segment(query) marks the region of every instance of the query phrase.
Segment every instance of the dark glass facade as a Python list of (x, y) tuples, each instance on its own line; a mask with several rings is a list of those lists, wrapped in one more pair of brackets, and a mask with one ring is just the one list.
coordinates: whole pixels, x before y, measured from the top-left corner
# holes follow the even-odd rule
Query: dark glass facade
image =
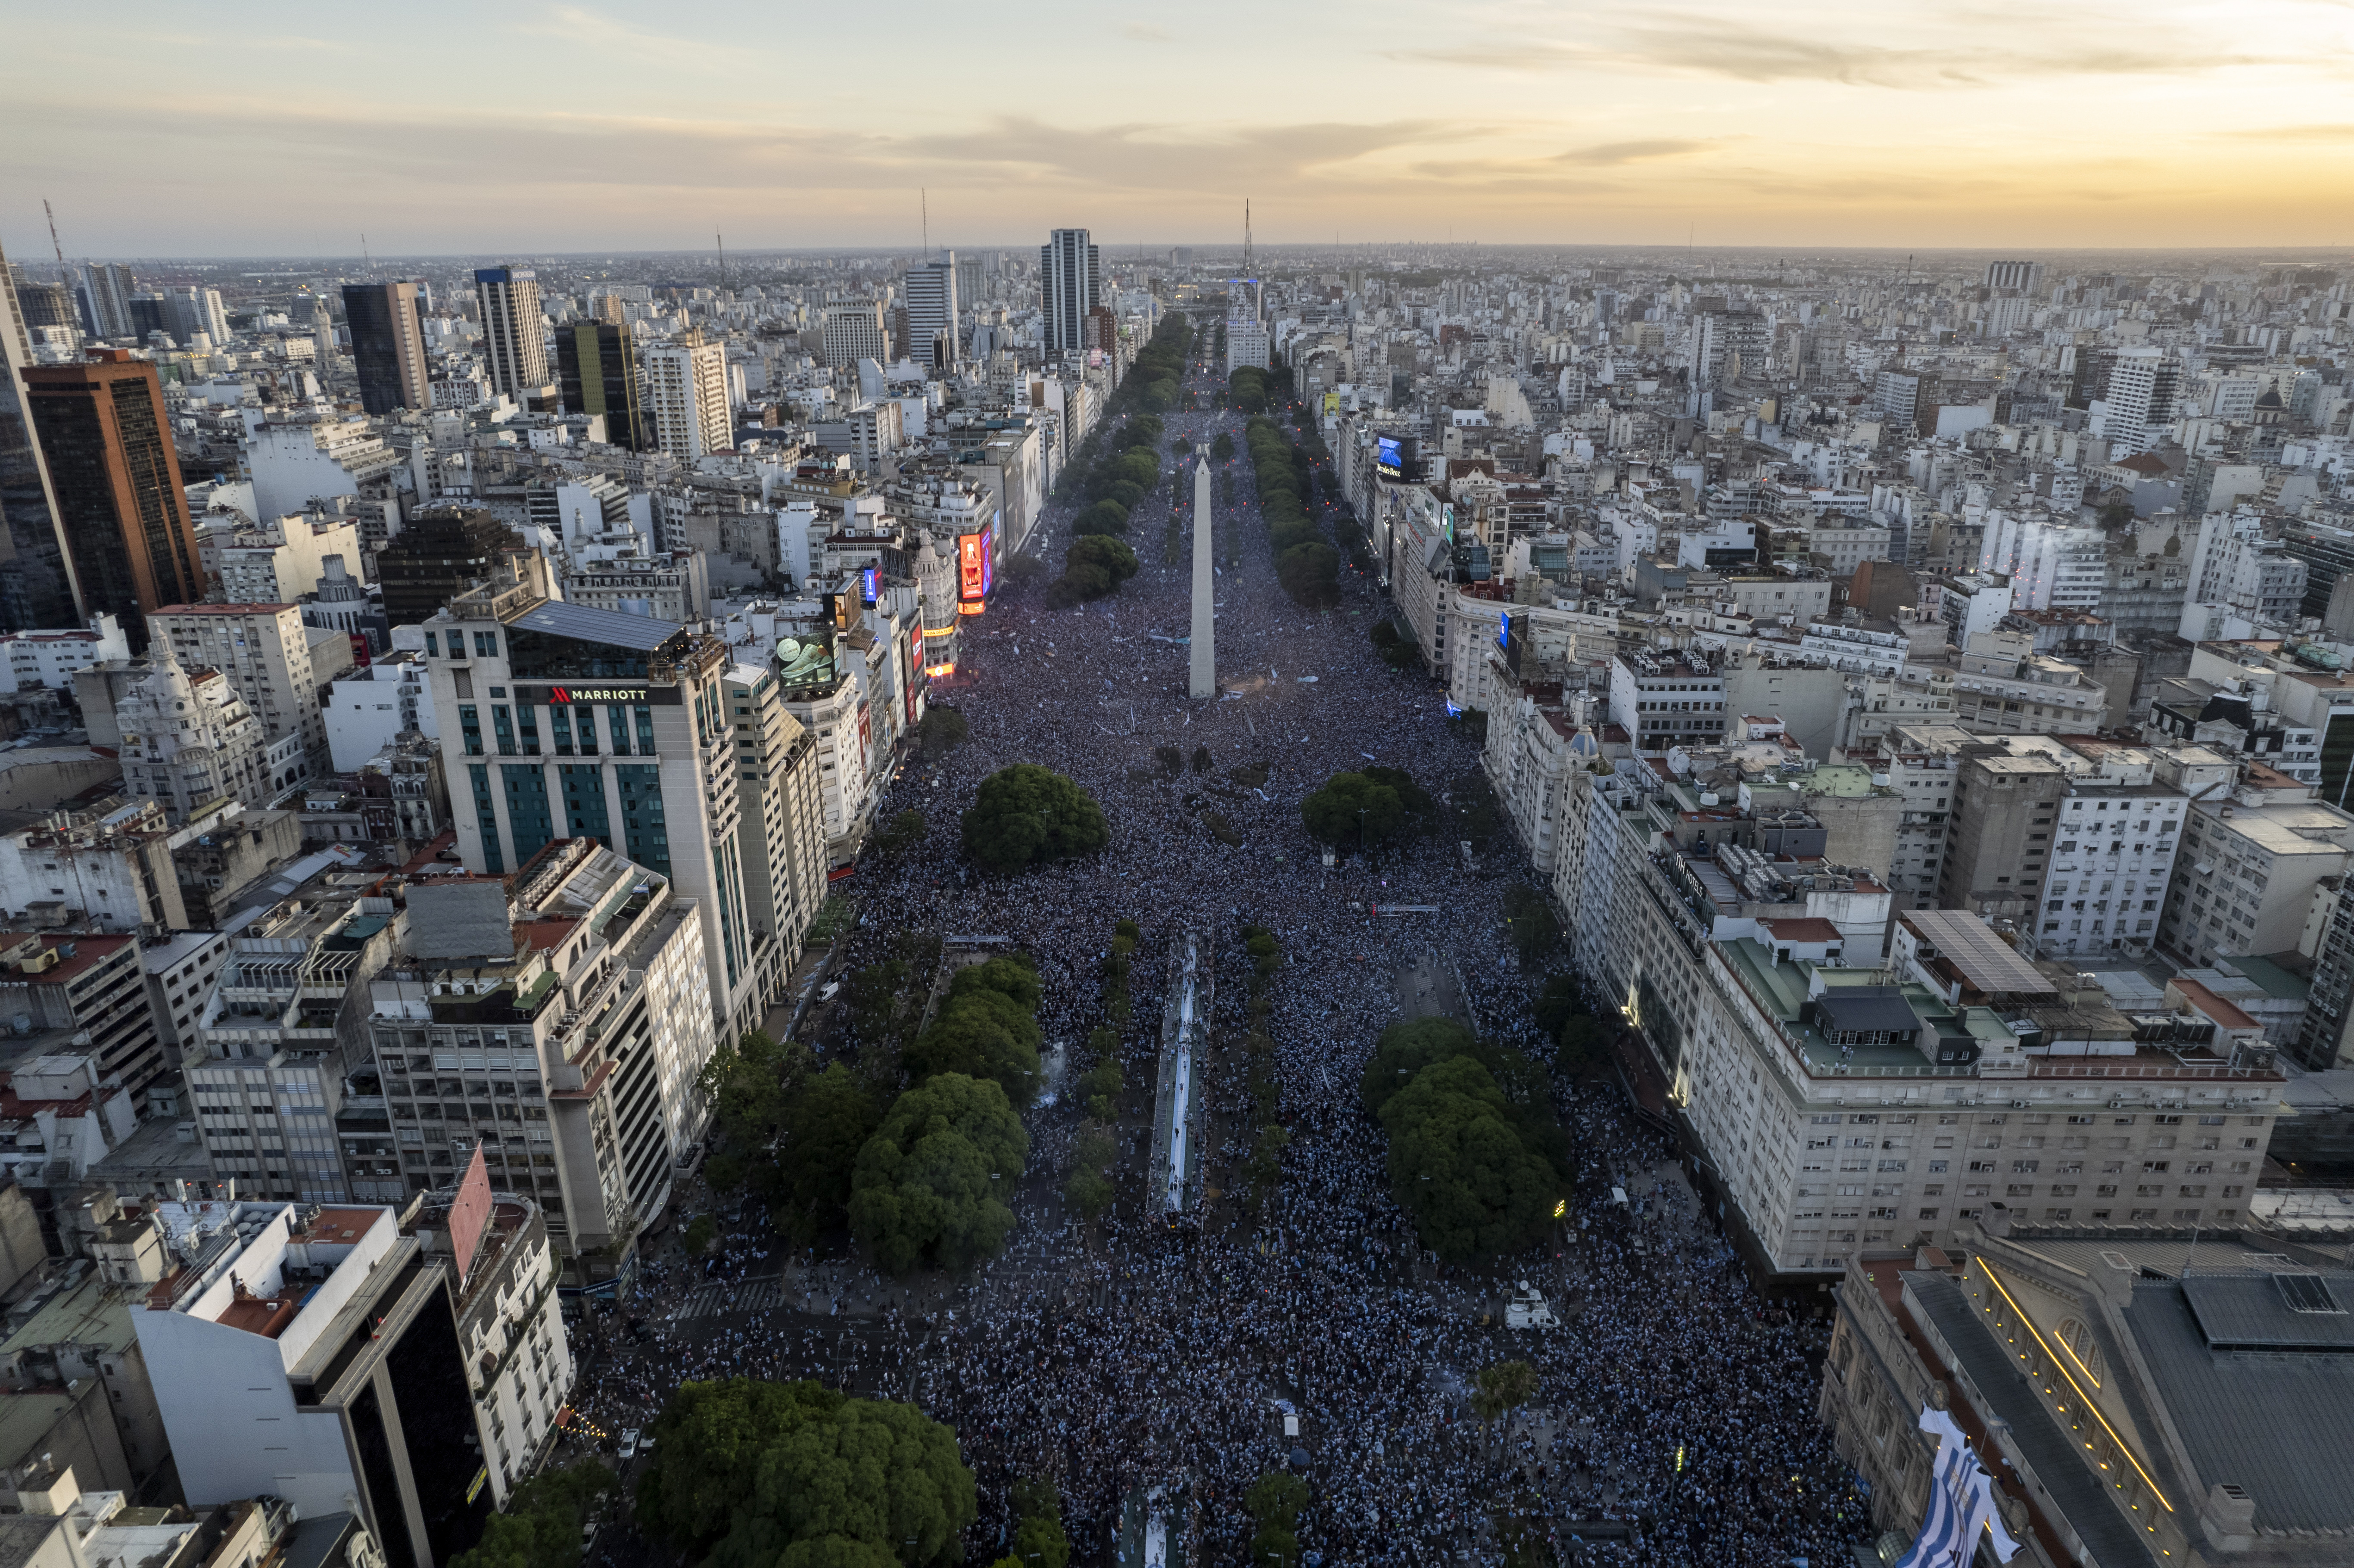
[(636, 348), (630, 327), (608, 323), (580, 322), (565, 323), (557, 332), (559, 387), (566, 413), (604, 416), (608, 443), (633, 450), (649, 450), (646, 414), (642, 403)]

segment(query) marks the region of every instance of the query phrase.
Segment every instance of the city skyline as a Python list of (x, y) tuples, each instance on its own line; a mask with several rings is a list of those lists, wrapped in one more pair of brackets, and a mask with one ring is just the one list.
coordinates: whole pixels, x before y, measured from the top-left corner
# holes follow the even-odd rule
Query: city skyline
[[(1825, 4), (1756, 14), (1708, 4), (1633, 22), (1504, 4), (1437, 9), (1376, 5), (1337, 15), (1020, 9), (991, 32), (940, 6), (897, 9), (886, 24), (829, 12), (797, 20), (790, 43), (769, 43), (769, 19), (739, 7), (705, 8), (692, 34), (591, 5), (529, 5), (484, 28), (386, 34), (305, 8), (256, 7), (234, 35), (189, 32), (185, 13), (141, 4), (102, 33), (79, 13), (20, 16), (12, 30), (37, 69), (0, 113), (0, 242), (26, 261), (48, 249), (38, 203), (52, 200), (69, 256), (306, 256), (404, 255), (694, 249), (716, 231), (745, 249), (921, 246), (926, 207), (934, 246), (1013, 247), (1042, 229), (1085, 223), (1108, 248), (1236, 235), (1248, 196), (1263, 242), (1908, 247), (2328, 246), (2354, 241), (2354, 125), (2342, 106), (2354, 50), (2354, 13), (2309, 0), (2049, 14), (2007, 6), (1916, 17)], [(897, 64), (880, 93), (871, 75), (811, 68), (864, 54)], [(133, 79), (143, 85), (94, 117), (88, 101)], [(907, 48), (929, 26), (938, 48)]]

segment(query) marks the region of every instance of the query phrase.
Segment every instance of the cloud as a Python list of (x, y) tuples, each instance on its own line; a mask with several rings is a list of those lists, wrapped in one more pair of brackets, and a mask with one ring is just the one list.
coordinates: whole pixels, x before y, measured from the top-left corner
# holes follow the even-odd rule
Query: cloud
[(1330, 122), (1235, 127), (1202, 132), (1164, 123), (1142, 122), (1077, 129), (1010, 115), (971, 131), (915, 137), (887, 143), (888, 155), (900, 159), (995, 166), (1004, 174), (1023, 178), (1062, 180), (1116, 189), (1230, 193), (1236, 202), (1252, 193), (1290, 188), (1316, 177), (1329, 177), (1358, 159), (1400, 148), (1460, 142), (1487, 133), (1479, 127), (1437, 121), (1406, 120), (1373, 123)]
[(1608, 143), (1558, 154), (1554, 162), (1597, 167), (1615, 166), (1646, 160), (1673, 157), (1711, 151), (1723, 144), (1721, 140), (1655, 139)]
[(2264, 55), (2211, 47), (2196, 39), (2158, 37), (2144, 27), (2139, 46), (2065, 41), (2045, 48), (1990, 48), (1978, 43), (1945, 47), (1889, 47), (1820, 37), (1763, 31), (1702, 16), (1670, 16), (1662, 24), (1617, 29), (1588, 44), (1513, 40), (1420, 53), (1394, 53), (1388, 58), (1495, 70), (1543, 71), (1576, 68), (1654, 70), (1723, 78), (1759, 84), (1812, 80), (1849, 85), (1912, 90), (1983, 88), (2003, 79), (2078, 76), (2186, 75), (2239, 67), (2311, 63), (2309, 56)]
[(2253, 128), (2214, 132), (2217, 136), (2228, 139), (2285, 142), (2333, 142), (2354, 141), (2354, 123), (2316, 123), (2310, 124)]
[(1120, 29), (1123, 35), (1130, 38), (1147, 41), (1161, 42), (1173, 41), (1174, 35), (1158, 26), (1140, 21), (1130, 21), (1124, 24)]

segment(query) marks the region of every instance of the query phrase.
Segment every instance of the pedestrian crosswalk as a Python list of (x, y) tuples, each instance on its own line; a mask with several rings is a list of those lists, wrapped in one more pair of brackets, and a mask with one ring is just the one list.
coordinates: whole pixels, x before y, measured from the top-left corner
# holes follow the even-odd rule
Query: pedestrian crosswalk
[(783, 1300), (782, 1276), (773, 1276), (742, 1281), (710, 1284), (700, 1287), (688, 1297), (679, 1314), (680, 1320), (750, 1312), (777, 1305)]

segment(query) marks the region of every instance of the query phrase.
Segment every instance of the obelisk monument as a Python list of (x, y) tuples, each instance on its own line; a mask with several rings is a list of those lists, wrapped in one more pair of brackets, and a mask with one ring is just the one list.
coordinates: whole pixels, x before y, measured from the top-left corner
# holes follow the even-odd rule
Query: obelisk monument
[(1206, 460), (1197, 460), (1195, 482), (1189, 696), (1205, 700), (1215, 696), (1213, 564), (1214, 535), (1210, 470)]

